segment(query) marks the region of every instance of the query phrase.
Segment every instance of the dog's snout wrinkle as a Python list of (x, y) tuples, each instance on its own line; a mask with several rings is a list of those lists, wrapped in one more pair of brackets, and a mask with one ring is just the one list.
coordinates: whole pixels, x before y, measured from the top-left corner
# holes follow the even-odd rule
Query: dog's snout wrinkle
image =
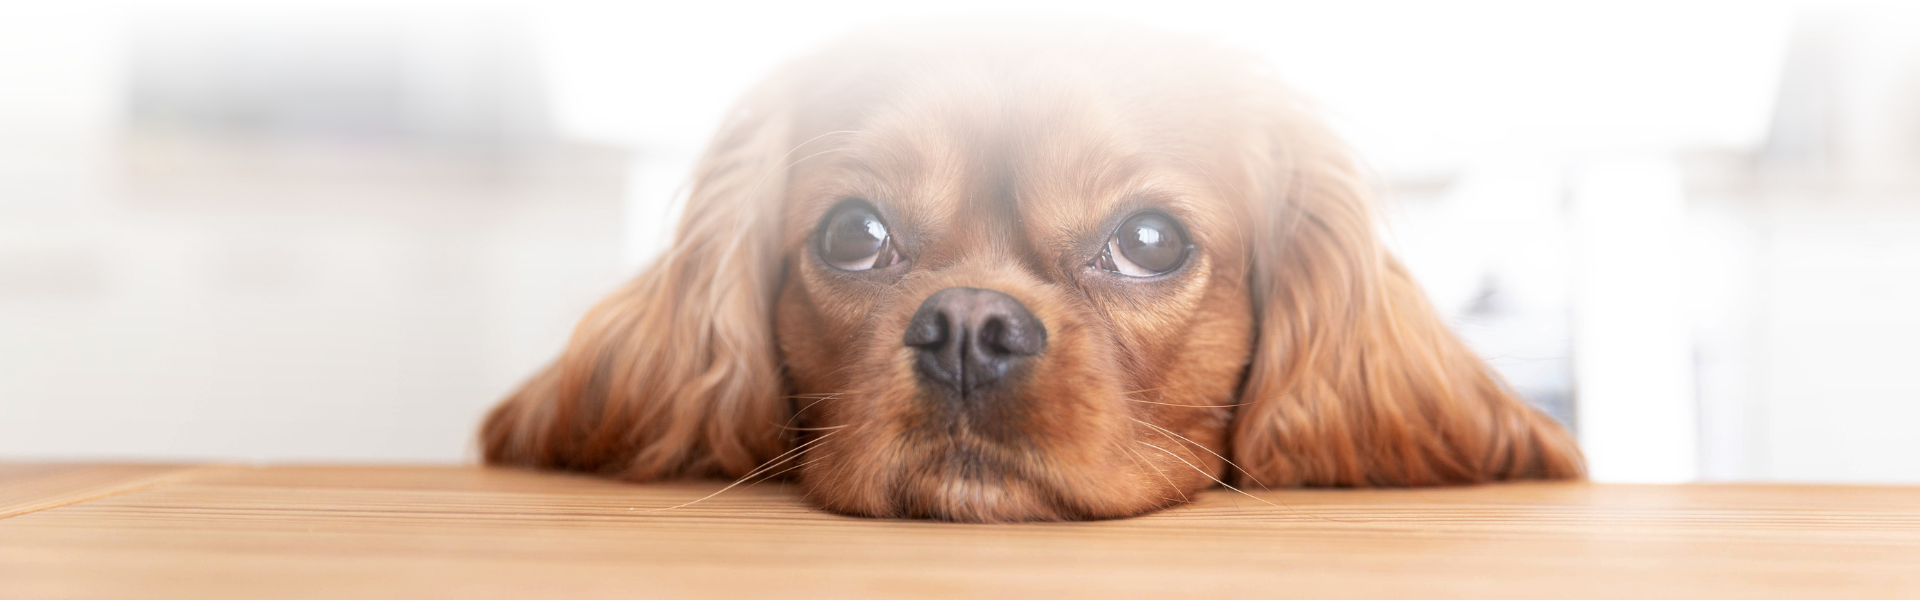
[(954, 287), (941, 290), (929, 296), (911, 318), (903, 338), (905, 345), (918, 349), (915, 370), (922, 379), (956, 394), (963, 399), (1003, 381), (1029, 358), (1042, 352), (1046, 345), (1046, 328), (1019, 300), (1001, 292), (977, 288)]

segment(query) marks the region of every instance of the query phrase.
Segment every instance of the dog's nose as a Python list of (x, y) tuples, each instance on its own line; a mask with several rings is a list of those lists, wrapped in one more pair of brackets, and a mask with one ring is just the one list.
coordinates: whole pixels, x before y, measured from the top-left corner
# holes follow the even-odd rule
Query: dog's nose
[(941, 386), (965, 398), (1006, 379), (1046, 346), (1046, 328), (1021, 302), (1001, 292), (986, 289), (954, 287), (941, 290), (929, 296), (912, 316), (903, 338), (904, 344), (917, 350), (915, 369), (922, 379)]

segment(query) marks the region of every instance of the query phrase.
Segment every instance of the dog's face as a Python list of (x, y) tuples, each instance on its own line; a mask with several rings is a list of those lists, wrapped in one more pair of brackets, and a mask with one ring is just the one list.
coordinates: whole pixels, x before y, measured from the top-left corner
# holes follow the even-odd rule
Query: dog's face
[(776, 333), (803, 423), (819, 433), (798, 478), (814, 498), (837, 510), (861, 514), (980, 519), (1126, 515), (1175, 502), (1222, 470), (1227, 425), (1252, 344), (1253, 309), (1247, 274), (1243, 173), (1207, 167), (1233, 162), (1245, 135), (1207, 128), (1204, 107), (1094, 78), (1062, 86), (1053, 69), (969, 64), (947, 71), (910, 74), (888, 88), (833, 105), (841, 120), (822, 118), (791, 168), (781, 233), (786, 274), (776, 306)]
[(752, 95), (709, 149), (670, 255), (587, 316), (566, 356), (491, 415), (483, 437), (491, 462), (600, 471), (638, 480), (687, 475), (795, 474), (806, 495), (825, 508), (849, 514), (987, 521), (1117, 517), (1174, 504), (1219, 481), (1272, 485), (1423, 484), (1579, 474), (1579, 456), (1559, 428), (1514, 400), (1444, 327), (1374, 236), (1365, 191), (1345, 156), (1281, 88), (1236, 55), (1199, 42), (1127, 33), (1064, 37), (933, 33), (841, 45), (779, 74)]

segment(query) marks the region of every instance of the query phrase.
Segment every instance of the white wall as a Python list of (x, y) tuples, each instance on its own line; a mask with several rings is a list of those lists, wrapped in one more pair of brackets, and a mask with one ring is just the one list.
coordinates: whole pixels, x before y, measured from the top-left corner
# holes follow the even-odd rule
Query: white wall
[[(1780, 135), (1775, 107), (1795, 10), (1785, 2), (1004, 2), (623, 3), (247, 2), (0, 3), (0, 457), (119, 457), (217, 459), (460, 460), (480, 412), (555, 352), (584, 307), (661, 247), (689, 161), (734, 96), (777, 64), (857, 26), (978, 9), (1105, 15), (1215, 36), (1268, 54), (1285, 77), (1316, 98), (1399, 195), (1387, 211), (1393, 242), (1467, 337), (1524, 391), (1568, 388), (1615, 425), (1585, 439), (1604, 478), (1920, 481), (1904, 425), (1918, 417), (1920, 390), (1905, 376), (1919, 328), (1907, 311), (1919, 297), (1916, 196), (1899, 182), (1918, 146), (1884, 121), (1846, 121), (1843, 171), (1873, 186), (1847, 190), (1697, 185), (1691, 152), (1750, 157)], [(156, 147), (125, 133), (125, 70), (130, 32), (311, 23), (500, 31), (529, 41), (540, 77), (516, 88), (539, 89), (556, 137), (525, 172), (509, 178), (378, 177), (350, 168), (313, 180), (204, 174), (198, 181), (131, 176), (128, 164)], [(1685, 281), (1647, 287), (1630, 263), (1602, 293), (1660, 295), (1659, 314), (1686, 320), (1688, 334), (1626, 312), (1624, 324), (1667, 336), (1656, 353), (1619, 334), (1612, 344), (1583, 343), (1575, 320), (1592, 259), (1627, 256), (1577, 245), (1594, 207), (1569, 204), (1594, 162), (1625, 155), (1672, 162), (1686, 179), (1678, 240), (1659, 240)], [(1836, 99), (1841, 114), (1884, 114), (1903, 124), (1905, 55), (1871, 48), (1836, 51), (1834, 73), (1878, 72)], [(1599, 466), (1637, 443), (1635, 416), (1683, 444), (1621, 471)], [(1870, 8), (1807, 13), (1838, 22), (1867, 22), (1897, 40), (1903, 22)], [(404, 150), (372, 162), (406, 172), (433, 172), (445, 157)], [(1662, 374), (1660, 411), (1637, 406), (1636, 376)], [(1608, 212), (1629, 234), (1643, 224), (1632, 210)]]
[(479, 414), (558, 350), (580, 312), (623, 277), (619, 225), (627, 164), (624, 153), (558, 143), (513, 160), (514, 174), (487, 174), (423, 147), (156, 138), (124, 129), (126, 47), (132, 16), (98, 6), (0, 3), (0, 457), (256, 460), (457, 460), (468, 455)]

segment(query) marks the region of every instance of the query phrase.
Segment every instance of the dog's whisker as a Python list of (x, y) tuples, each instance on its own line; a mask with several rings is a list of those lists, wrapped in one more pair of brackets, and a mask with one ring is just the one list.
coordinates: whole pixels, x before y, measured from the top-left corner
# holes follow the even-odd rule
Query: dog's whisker
[(1136, 442), (1161, 451), (1174, 458), (1222, 486), (1228, 489), (1277, 508), (1285, 508), (1226, 483), (1218, 478), (1176, 454), (1166, 449), (1144, 441), (1136, 440)]
[[(748, 473), (730, 484), (706, 496), (676, 506), (648, 510), (639, 512), (660, 512), (678, 509), (694, 505), (717, 496), (747, 482), (763, 472), (786, 462), (797, 456), (811, 446), (832, 435), (831, 431), (830, 433), (805, 443), (796, 446)], [(749, 487), (754, 484), (748, 483)]]
[(1148, 460), (1135, 449), (1123, 446), (1121, 447), (1133, 455), (1137, 461), (1143, 463), (1166, 481), (1170, 489), (1181, 496), (1181, 502), (1191, 502), (1191, 500), (1184, 492), (1179, 485), (1172, 480), (1167, 474), (1150, 460)]
[(1239, 403), (1223, 405), (1205, 405), (1183, 404), (1169, 403), (1129, 399), (1128, 401), (1132, 402), (1157, 405), (1174, 407), (1189, 408), (1233, 408), (1247, 405), (1249, 403)]
[(1224, 482), (1168, 450), (1144, 441), (1135, 440), (1136, 442), (1158, 450), (1193, 468), (1198, 472), (1226, 488), (1230, 490), (1276, 508), (1284, 509), (1295, 515), (1330, 522), (1350, 523), (1354, 521), (1335, 519), (1309, 513), (1305, 513), (1283, 503), (1276, 503), (1254, 495)]
[(834, 432), (828, 432), (808, 441), (798, 444), (794, 447), (757, 467), (735, 481), (732, 485), (737, 485), (767, 471), (777, 467), (803, 454), (806, 450), (831, 436)]
[[(1198, 468), (1197, 463), (1205, 462), (1200, 456), (1178, 440), (1163, 433), (1157, 432), (1163, 438), (1167, 440), (1173, 448), (1177, 448), (1182, 453), (1190, 460), (1189, 465)], [(1215, 479), (1216, 483), (1221, 480)]]
[[(1241, 403), (1222, 405), (1204, 405), (1182, 404), (1125, 398), (1127, 401), (1140, 403), (1179, 407), (1204, 408), (1229, 408), (1243, 406), (1249, 403)], [(1120, 392), (1122, 397), (1161, 391), (1165, 387), (1156, 387)]]
[(792, 431), (803, 431), (807, 429), (793, 427), (794, 423), (808, 410), (823, 401), (838, 398), (842, 393), (828, 393), (824, 394), (811, 394), (788, 396), (789, 400), (799, 399), (810, 396), (812, 401), (795, 409), (786, 422), (780, 425), (781, 429)]
[(1225, 462), (1232, 463), (1228, 460), (1197, 442), (1152, 423), (1136, 418), (1129, 417), (1129, 419), (1152, 430), (1168, 441), (1173, 442), (1175, 447), (1181, 449), (1191, 458), (1196, 461), (1204, 460), (1186, 446), (1190, 445), (1197, 446)]
[(706, 496), (679, 505), (637, 512), (660, 512), (678, 509), (694, 505), (717, 496), (734, 488), (763, 472), (791, 460), (807, 449), (832, 436), (838, 432), (829, 432), (814, 439), (796, 446), (746, 474), (732, 483)]
[(841, 425), (817, 427), (800, 427), (782, 426), (782, 430), (799, 432), (816, 431), (829, 431), (836, 430), (850, 426), (846, 424)]
[[(1126, 451), (1131, 462), (1144, 473), (1149, 467), (1137, 451), (1122, 445), (1116, 444), (1116, 447)], [(1160, 473), (1160, 476), (1167, 481), (1169, 487), (1177, 490), (1171, 479), (1166, 477), (1164, 473)], [(1173, 497), (1162, 495), (1162, 499), (1170, 504), (1176, 501)]]
[(811, 447), (815, 446), (833, 435), (838, 431), (830, 431), (805, 442), (798, 444), (793, 448), (779, 455), (741, 477), (735, 484), (753, 477), (762, 472), (776, 467), (798, 456)]
[(1174, 438), (1199, 448), (1215, 456), (1228, 465), (1239, 471), (1258, 484), (1263, 489), (1268, 489), (1267, 485), (1250, 472), (1226, 457), (1195, 441), (1185, 436), (1144, 420), (1133, 418), (1135, 422), (1159, 432), (1164, 436), (1170, 436), (1169, 440)]
[(753, 482), (748, 484), (747, 488), (750, 488), (759, 483), (771, 480), (792, 471), (806, 467), (816, 463), (824, 459), (826, 457), (816, 457), (791, 466), (774, 473), (768, 474)]

